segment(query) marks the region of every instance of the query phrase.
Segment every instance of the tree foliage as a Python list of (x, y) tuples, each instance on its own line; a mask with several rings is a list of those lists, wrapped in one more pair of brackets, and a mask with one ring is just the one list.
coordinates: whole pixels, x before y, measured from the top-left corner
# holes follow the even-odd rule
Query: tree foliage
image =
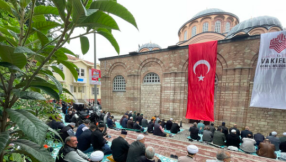
[[(124, 7), (113, 0), (99, 0), (95, 1), (89, 0), (0, 0), (0, 162), (5, 161), (4, 155), (10, 155), (13, 160), (18, 159), (23, 160), (23, 155), (34, 162), (49, 162), (54, 160), (50, 154), (42, 146), (48, 132), (56, 132), (50, 131), (48, 126), (38, 118), (43, 109), (49, 109), (48, 106), (43, 106), (47, 99), (52, 98), (59, 100), (63, 95), (63, 93), (71, 94), (53, 75), (53, 71), (65, 79), (64, 73), (53, 64), (63, 64), (72, 74), (77, 81), (77, 68), (73, 63), (69, 62), (66, 54), (75, 55), (73, 52), (63, 47), (64, 44), (75, 38), (80, 38), (82, 52), (85, 54), (89, 51), (89, 41), (85, 35), (93, 33), (97, 33), (103, 35), (119, 53), (119, 45), (110, 30), (119, 30), (119, 26), (113, 18), (112, 15), (120, 17), (137, 28), (136, 22), (132, 14)], [(84, 28), (87, 32), (77, 36), (71, 37), (72, 33), (77, 28)], [(39, 104), (35, 107), (30, 107), (33, 101)], [(17, 130), (13, 131), (7, 129), (12, 126)]]

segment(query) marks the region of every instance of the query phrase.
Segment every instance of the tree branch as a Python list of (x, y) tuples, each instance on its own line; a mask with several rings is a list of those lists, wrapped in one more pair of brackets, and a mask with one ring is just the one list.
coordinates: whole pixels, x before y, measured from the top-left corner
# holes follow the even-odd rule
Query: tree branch
[(25, 10), (23, 9), (21, 9), (20, 20), (19, 22), (20, 26), (20, 36), (18, 45), (21, 46), (22, 45), (22, 41), (24, 33), (24, 20)]
[(94, 31), (83, 34), (70, 38), (68, 39), (70, 40), (78, 38), (85, 35), (91, 34), (97, 31), (95, 31), (94, 29)]
[[(9, 41), (5, 38), (5, 39), (9, 45), (11, 45), (13, 47), (15, 46)], [(4, 37), (4, 36), (0, 31), (0, 36)]]
[(7, 91), (6, 87), (4, 83), (4, 80), (3, 75), (0, 75), (1, 82), (3, 86), (4, 92), (7, 93)]
[(29, 23), (29, 27), (23, 42), (22, 45), (23, 46), (24, 46), (26, 41), (30, 34), (29, 34), (32, 28), (32, 19), (34, 12), (35, 5), (35, 1), (32, 1), (32, 5), (30, 18)]

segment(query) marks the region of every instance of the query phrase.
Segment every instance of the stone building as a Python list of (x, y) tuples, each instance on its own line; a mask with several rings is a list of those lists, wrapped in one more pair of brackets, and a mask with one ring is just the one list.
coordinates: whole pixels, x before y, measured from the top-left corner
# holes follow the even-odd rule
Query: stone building
[(218, 40), (215, 87), (215, 102), (214, 110), (215, 124), (218, 125), (223, 121), (229, 126), (235, 123), (241, 128), (247, 126), (251, 127), (254, 132), (261, 132), (266, 135), (270, 131), (275, 130), (281, 133), (285, 131), (284, 127), (286, 123), (286, 110), (248, 107), (249, 105), (260, 43), (260, 34), (269, 32), (280, 31), (283, 29), (278, 19), (273, 17), (266, 16), (254, 18), (244, 21), (240, 23), (236, 15), (217, 9), (207, 9), (195, 15), (191, 20), (186, 22), (179, 30), (179, 43), (162, 50), (157, 44), (147, 44), (139, 47), (138, 51), (128, 53), (130, 54), (106, 58), (101, 58), (102, 84), (101, 91), (102, 105), (105, 110), (122, 113), (129, 110), (140, 112), (147, 116), (160, 115), (161, 119), (167, 119), (171, 117), (186, 122), (193, 122), (185, 117), (187, 106), (188, 84), (187, 80), (188, 72), (188, 44), (204, 42), (214, 40)]

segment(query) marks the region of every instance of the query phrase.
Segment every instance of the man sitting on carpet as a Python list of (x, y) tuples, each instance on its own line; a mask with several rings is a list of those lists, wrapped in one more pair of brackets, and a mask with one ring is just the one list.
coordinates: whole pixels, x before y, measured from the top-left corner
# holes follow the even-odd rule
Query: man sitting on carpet
[(275, 151), (279, 151), (279, 149), (280, 141), (278, 137), (275, 136), (277, 136), (277, 132), (274, 131), (270, 134), (272, 135), (265, 138), (270, 140), (269, 141), (273, 144), (274, 144), (275, 148)]
[(108, 117), (107, 122), (108, 128), (113, 129), (115, 127), (115, 123), (113, 121), (114, 117), (113, 116), (109, 116), (109, 119)]
[(66, 114), (65, 116), (65, 122), (70, 123), (73, 116), (73, 115), (72, 111), (69, 111), (67, 116)]
[(201, 119), (200, 124), (199, 122), (197, 126), (199, 130), (199, 134), (203, 134), (204, 128), (205, 127), (203, 119), (202, 121)]
[(227, 142), (226, 143), (227, 146), (234, 146), (238, 148), (239, 148), (239, 145), (241, 141), (238, 135), (236, 135), (236, 130), (232, 129), (234, 130), (231, 130), (231, 134), (227, 134), (229, 135), (226, 137)]
[(140, 162), (161, 162), (161, 160), (157, 157), (155, 155), (155, 149), (153, 147), (149, 146), (148, 146), (145, 151), (145, 156), (141, 156)]
[(172, 123), (173, 119), (171, 117), (170, 120), (167, 121), (166, 126), (166, 130), (170, 130), (172, 126), (173, 122)]
[(133, 129), (133, 117), (130, 117), (130, 118), (127, 123), (127, 128), (132, 129)]
[(153, 133), (154, 129), (154, 122), (155, 124), (154, 119), (151, 119), (150, 123), (149, 121), (147, 132), (149, 133)]
[(236, 133), (239, 137), (240, 135), (240, 131), (237, 127), (237, 124), (234, 124), (232, 128), (229, 129), (229, 134), (230, 134), (232, 129), (236, 130)]
[(121, 130), (121, 135), (113, 140), (112, 143), (111, 147), (113, 158), (116, 162), (125, 162), (127, 158), (128, 151), (130, 146), (126, 140), (125, 139), (127, 135), (127, 131), (125, 130)]
[(145, 155), (145, 136), (141, 134), (140, 133), (137, 137), (137, 140), (130, 145), (128, 153), (126, 162), (140, 162), (140, 158)]
[(176, 134), (179, 132), (180, 132), (180, 126), (178, 124), (178, 120), (176, 120), (172, 125), (170, 132)]
[(70, 124), (66, 126), (62, 129), (61, 129), (60, 133), (59, 133), (63, 141), (65, 141), (65, 139), (69, 136), (74, 136), (74, 133), (73, 128), (75, 127), (75, 123), (70, 123)]
[(252, 134), (250, 135), (253, 136), (253, 133), (250, 131), (248, 125), (247, 127), (246, 125), (245, 130), (241, 131), (241, 139), (243, 139), (243, 138), (248, 136), (248, 134)]
[(139, 125), (139, 121), (138, 120), (134, 123), (133, 128), (133, 129), (138, 130), (142, 132), (144, 132), (144, 128), (143, 128)]
[(284, 132), (282, 137), (279, 138), (279, 139), (281, 143), (286, 141), (286, 132)]
[(189, 145), (188, 147), (187, 145), (187, 149), (188, 155), (186, 156), (182, 156), (178, 158), (178, 162), (195, 162), (194, 159), (194, 157), (198, 151), (199, 150), (197, 146), (193, 145)]
[(216, 159), (218, 160), (206, 160), (206, 162), (230, 162), (231, 160), (231, 156), (229, 152), (225, 152), (223, 149), (222, 151), (219, 151), (216, 155)]
[(154, 135), (165, 137), (166, 137), (166, 133), (164, 133), (164, 131), (161, 125), (161, 121), (159, 120), (157, 124), (155, 124), (153, 134)]
[(225, 125), (227, 124), (224, 122), (222, 122), (222, 125), (217, 128), (221, 128), (222, 129), (222, 133), (226, 134), (225, 135), (226, 138), (228, 134), (228, 129)]
[(78, 149), (77, 148), (78, 141), (77, 140), (76, 136), (68, 136), (65, 140), (65, 142), (64, 146), (60, 149), (58, 158), (56, 158), (56, 162), (89, 162), (90, 160), (87, 155), (86, 155)]
[(269, 139), (267, 139), (265, 140), (259, 144), (257, 152), (256, 152), (258, 156), (266, 157), (269, 158), (276, 159), (277, 155), (276, 157), (275, 151), (275, 147), (274, 145), (270, 143)]
[[(256, 141), (256, 145), (259, 146), (260, 142), (262, 142), (266, 139), (265, 138), (261, 133), (256, 133), (254, 136), (254, 140)], [(259, 131), (258, 130), (258, 132), (259, 132)]]
[(198, 135), (199, 133), (199, 129), (197, 127), (197, 123), (194, 123), (192, 127), (191, 126), (189, 130), (191, 139), (193, 139), (198, 141), (202, 138)]
[(220, 128), (218, 128), (217, 131), (215, 131), (213, 138), (213, 144), (221, 146), (224, 146), (225, 144), (226, 137), (225, 136), (223, 132), (222, 134), (222, 129)]
[(85, 119), (83, 123), (80, 125), (79, 126), (77, 129), (76, 134), (77, 139), (79, 139), (80, 135), (82, 134), (84, 130), (86, 130), (87, 127), (88, 129), (90, 122), (90, 120), (89, 119)]
[(121, 124), (123, 128), (127, 128), (128, 116), (127, 114), (124, 119), (123, 117), (122, 123)]
[(142, 118), (142, 127), (148, 127), (148, 121), (146, 116), (143, 120)]
[(216, 130), (215, 126), (214, 128), (214, 123), (210, 123), (212, 124), (209, 126), (211, 133), (212, 131), (213, 135)]
[(104, 152), (105, 155), (113, 153), (112, 152), (112, 151), (108, 145), (107, 144), (106, 140), (103, 136), (102, 130), (103, 131), (105, 127), (105, 124), (104, 123), (100, 123), (97, 129), (92, 133), (91, 137), (91, 141), (93, 148), (94, 151), (100, 150)]
[(56, 130), (61, 129), (65, 127), (63, 123), (64, 122), (61, 122), (60, 116), (56, 115), (55, 115), (53, 119), (53, 117), (49, 117), (50, 121), (51, 120), (49, 124), (48, 124), (52, 129)]
[(97, 151), (93, 152), (90, 156), (90, 161), (93, 162), (101, 162), (102, 161), (104, 157), (104, 153), (101, 151)]
[(85, 153), (88, 153), (93, 151), (93, 148), (91, 144), (91, 139), (92, 131), (93, 133), (96, 129), (96, 126), (93, 124), (91, 124), (88, 130), (86, 130), (79, 136), (78, 141), (78, 149), (79, 149)]

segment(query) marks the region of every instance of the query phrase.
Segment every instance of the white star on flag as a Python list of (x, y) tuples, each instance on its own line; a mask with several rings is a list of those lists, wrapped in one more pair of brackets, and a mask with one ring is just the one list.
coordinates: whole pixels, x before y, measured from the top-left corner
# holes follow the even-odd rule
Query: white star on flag
[(198, 76), (199, 80), (199, 81), (203, 81), (204, 78), (201, 74), (199, 78)]

